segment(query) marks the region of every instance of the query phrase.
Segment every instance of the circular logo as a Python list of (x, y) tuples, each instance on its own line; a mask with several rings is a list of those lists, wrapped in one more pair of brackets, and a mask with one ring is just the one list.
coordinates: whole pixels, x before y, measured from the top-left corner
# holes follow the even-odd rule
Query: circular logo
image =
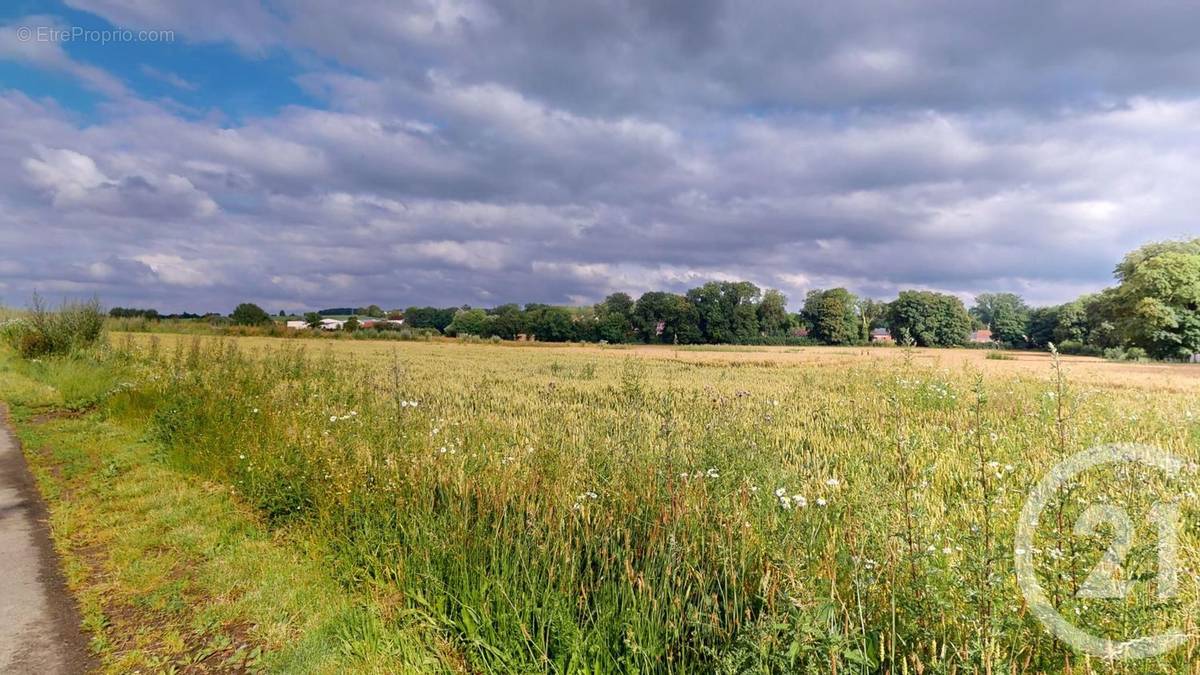
[(31, 39), (32, 35), (32, 29), (28, 26), (19, 26), (16, 30), (17, 37), (19, 41), (23, 42), (27, 42)]
[[(1043, 511), (1061, 491), (1090, 469), (1113, 464), (1137, 464), (1159, 470), (1168, 478), (1176, 477), (1184, 463), (1174, 456), (1151, 446), (1128, 444), (1115, 444), (1095, 447), (1072, 456), (1055, 466), (1031, 491), (1024, 505), (1016, 528), (1014, 560), (1018, 584), (1032, 612), (1054, 635), (1081, 651), (1108, 660), (1140, 659), (1161, 655), (1181, 645), (1188, 638), (1183, 632), (1175, 629), (1147, 636), (1116, 640), (1096, 635), (1073, 624), (1051, 602), (1040, 582), (1034, 566), (1035, 536)], [(1123, 507), (1115, 503), (1096, 503), (1084, 510), (1074, 524), (1074, 536), (1097, 535), (1106, 524), (1112, 530), (1112, 543), (1074, 595), (1080, 599), (1125, 599), (1132, 588), (1132, 582), (1118, 579), (1121, 566), (1133, 540), (1133, 521)], [(1149, 510), (1148, 517), (1159, 533), (1157, 591), (1160, 601), (1175, 597), (1178, 578), (1176, 562), (1176, 534), (1179, 516), (1179, 502), (1159, 500)]]

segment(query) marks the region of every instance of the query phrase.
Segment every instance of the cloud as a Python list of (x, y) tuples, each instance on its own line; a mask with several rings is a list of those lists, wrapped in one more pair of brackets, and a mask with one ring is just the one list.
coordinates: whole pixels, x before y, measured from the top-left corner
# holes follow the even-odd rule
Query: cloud
[(126, 86), (117, 78), (100, 68), (79, 62), (68, 55), (59, 42), (52, 39), (51, 29), (61, 29), (65, 26), (55, 17), (40, 15), (30, 15), (0, 27), (0, 58), (21, 62), (41, 69), (60, 72), (75, 78), (86, 88), (113, 97), (122, 97), (128, 94)]
[(160, 70), (148, 64), (141, 64), (138, 69), (142, 74), (149, 78), (163, 82), (181, 90), (188, 91), (194, 91), (198, 89), (198, 85), (183, 78), (177, 74), (172, 72)]
[[(592, 301), (611, 291), (682, 290), (713, 278), (742, 278), (787, 292), (795, 308), (810, 288), (839, 285), (884, 298), (910, 286), (958, 293), (1014, 289), (1037, 303), (1061, 301), (1104, 285), (1121, 254), (1146, 240), (1193, 234), (1200, 172), (1200, 48), (1186, 29), (1198, 11), (1182, 4), (1144, 13), (1131, 3), (1106, 6), (1107, 13), (1140, 26), (1135, 36), (1081, 3), (1061, 2), (1039, 7), (1036, 20), (1020, 5), (853, 3), (838, 8), (773, 2), (737, 7), (725, 2), (651, 3), (363, 2), (352, 11), (325, 2), (214, 3), (72, 0), (70, 5), (126, 27), (177, 30), (181, 40), (240, 53), (246, 69), (271, 68), (271, 59), (291, 58), (308, 99), (252, 116), (197, 115), (148, 100), (121, 83), (158, 79), (188, 91), (170, 58), (111, 75), (70, 58), (58, 45), (27, 47), (0, 40), (0, 54), (35, 67), (73, 73), (81, 84), (111, 97), (92, 118), (10, 89), (0, 94), (0, 272), (8, 299), (36, 288), (99, 293), (110, 303), (225, 312), (244, 299), (289, 309), (375, 302), (382, 305)], [(192, 88), (193, 95), (220, 108), (219, 93)]]
[(23, 162), (29, 182), (50, 196), (54, 208), (65, 210), (79, 210), (118, 216), (148, 218), (165, 218), (195, 216), (203, 217), (210, 216), (218, 210), (216, 203), (184, 177), (171, 173), (154, 175), (128, 174), (114, 180), (102, 172), (91, 157), (69, 149), (34, 146), (38, 157), (27, 157)]

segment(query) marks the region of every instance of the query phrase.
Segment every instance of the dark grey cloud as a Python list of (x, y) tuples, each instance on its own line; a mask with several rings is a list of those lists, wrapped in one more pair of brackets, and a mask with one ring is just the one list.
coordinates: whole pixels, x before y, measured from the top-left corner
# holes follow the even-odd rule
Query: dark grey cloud
[[(11, 89), (0, 93), (0, 300), (20, 304), (35, 288), (50, 296), (99, 293), (108, 303), (223, 311), (248, 298), (273, 310), (348, 304), (495, 304), (511, 301), (590, 302), (613, 290), (684, 289), (712, 278), (744, 278), (788, 292), (795, 304), (811, 287), (841, 285), (882, 297), (913, 285), (967, 294), (1012, 289), (1037, 302), (1059, 301), (1104, 285), (1122, 253), (1146, 240), (1194, 234), (1200, 172), (1199, 9), (1189, 3), (1041, 3), (906, 3), (544, 2), (215, 2), (130, 3), (107, 0), (69, 0), (121, 27), (174, 29), (185, 41), (228, 45), (247, 60), (284, 55), (302, 66), (297, 83), (320, 102), (233, 122), (137, 97), (119, 77), (49, 48), (31, 50), (0, 37), (0, 56), (69, 75), (108, 98), (93, 120)], [(136, 66), (170, 80), (192, 85), (168, 63)]]

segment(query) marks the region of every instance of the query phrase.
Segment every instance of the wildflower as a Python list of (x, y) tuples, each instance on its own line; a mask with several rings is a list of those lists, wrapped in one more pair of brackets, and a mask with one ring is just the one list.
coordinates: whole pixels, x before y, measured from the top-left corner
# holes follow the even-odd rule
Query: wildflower
[(819, 506), (823, 507), (827, 506), (828, 503), (826, 499), (822, 497), (819, 497), (816, 501)]
[(826, 485), (832, 487), (836, 487), (840, 484), (840, 480), (836, 478), (830, 478), (826, 481)]
[(786, 489), (782, 487), (780, 487), (774, 491), (775, 496), (780, 497), (784, 497), (786, 494)]
[(712, 479), (719, 478), (719, 472), (714, 468), (709, 468), (706, 473), (705, 476)]
[(251, 412), (255, 414), (259, 413), (259, 409), (257, 408), (253, 408)]
[(338, 421), (338, 417), (335, 415), (331, 415), (329, 419), (330, 423)]
[(793, 495), (791, 499), (795, 506), (801, 508), (805, 508), (808, 504), (807, 500), (804, 496), (800, 495)]
[(239, 459), (241, 460), (245, 460), (246, 456), (243, 454), (239, 454)]

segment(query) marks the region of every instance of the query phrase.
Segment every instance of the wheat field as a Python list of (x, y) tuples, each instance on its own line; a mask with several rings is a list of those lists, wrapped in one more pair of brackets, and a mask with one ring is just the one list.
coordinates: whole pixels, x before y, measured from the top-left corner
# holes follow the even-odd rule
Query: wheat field
[(1078, 652), (1051, 636), (1030, 611), (1014, 576), (1014, 530), (1030, 488), (1055, 463), (1079, 451), (1105, 443), (1149, 443), (1191, 463), (1172, 480), (1141, 470), (1081, 476), (1052, 499), (1050, 517), (1035, 539), (1037, 572), (1044, 589), (1076, 624), (1116, 640), (1172, 629), (1195, 633), (1197, 530), (1189, 526), (1178, 536), (1182, 583), (1171, 599), (1154, 598), (1155, 535), (1140, 518), (1121, 572), (1135, 583), (1126, 600), (1081, 598), (1078, 588), (1104, 554), (1107, 531), (1071, 532), (1086, 505), (1101, 501), (1144, 510), (1165, 489), (1179, 493), (1184, 522), (1195, 517), (1200, 415), (1196, 368), (1112, 363), (1027, 354), (997, 361), (980, 352), (891, 349), (692, 349), (470, 344), (448, 341), (389, 343), (113, 334), (110, 339), (126, 373), (128, 406), (145, 406), (154, 436), (174, 465), (234, 488), (274, 526), (311, 529), (329, 541), (326, 559), (346, 585), (366, 591), (389, 621), (420, 623), (446, 647), (448, 669), (496, 672), (1175, 672), (1192, 667), (1195, 638), (1164, 657), (1110, 664)]

